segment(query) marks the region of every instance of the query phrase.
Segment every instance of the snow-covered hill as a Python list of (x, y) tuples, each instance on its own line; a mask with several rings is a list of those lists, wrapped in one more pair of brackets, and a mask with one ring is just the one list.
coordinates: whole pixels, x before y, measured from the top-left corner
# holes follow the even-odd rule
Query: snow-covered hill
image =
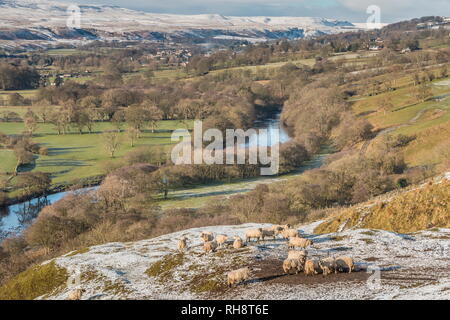
[(80, 30), (70, 32), (66, 31), (69, 17), (67, 11), (69, 4), (61, 2), (42, 0), (0, 0), (0, 41), (30, 41), (59, 41), (70, 39), (86, 40), (99, 39), (136, 39), (151, 40), (166, 39), (170, 40), (193, 39), (207, 41), (213, 39), (236, 39), (254, 41), (283, 38), (299, 38), (339, 32), (357, 30), (361, 28), (349, 22), (329, 19), (308, 17), (234, 17), (215, 14), (191, 15), (156, 14), (132, 10), (113, 6), (97, 5), (80, 5), (81, 21)]
[[(219, 249), (214, 253), (204, 254), (199, 236), (202, 230), (212, 231), (216, 234), (238, 235), (242, 237), (247, 229), (268, 225), (253, 224), (207, 227), (186, 230), (152, 239), (129, 243), (110, 243), (67, 254), (51, 261), (57, 266), (66, 270), (74, 284), (68, 287), (64, 285), (38, 298), (43, 299), (66, 299), (69, 293), (76, 288), (85, 289), (82, 299), (233, 299), (442, 299), (450, 299), (450, 229), (433, 229), (407, 235), (378, 230), (359, 229), (338, 233), (318, 235), (311, 234), (317, 223), (298, 227), (303, 236), (312, 239), (315, 243), (308, 250), (310, 258), (343, 255), (352, 256), (357, 264), (354, 272), (333, 274), (327, 276), (283, 275), (282, 262), (288, 251), (286, 241), (279, 239), (256, 243), (249, 243), (246, 247), (236, 250), (229, 246)], [(228, 288), (225, 284), (227, 271), (250, 265), (254, 268), (252, 278), (244, 285)], [(192, 241), (189, 249), (183, 254), (176, 252), (176, 241), (184, 235)]]

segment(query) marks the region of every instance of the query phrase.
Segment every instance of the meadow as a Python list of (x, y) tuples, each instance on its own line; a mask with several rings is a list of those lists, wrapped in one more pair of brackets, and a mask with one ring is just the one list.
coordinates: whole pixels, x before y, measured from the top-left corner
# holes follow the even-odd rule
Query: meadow
[[(101, 133), (106, 131), (115, 130), (111, 123), (105, 122), (99, 122), (95, 124), (93, 133), (86, 133), (80, 134), (74, 131), (66, 134), (58, 135), (51, 124), (40, 123), (33, 137), (33, 141), (48, 148), (48, 155), (39, 155), (33, 165), (23, 167), (20, 171), (39, 171), (51, 173), (53, 183), (62, 183), (74, 181), (78, 179), (104, 174), (107, 166), (121, 160), (125, 154), (132, 150), (143, 146), (152, 147), (163, 147), (166, 151), (170, 150), (170, 146), (174, 144), (171, 140), (171, 134), (174, 129), (185, 128), (186, 124), (176, 120), (159, 121), (156, 131), (144, 130), (141, 136), (132, 147), (124, 129), (120, 132), (120, 146), (112, 159), (104, 146), (104, 142)], [(1, 159), (0, 166), (0, 172), (12, 172), (15, 165), (15, 158), (13, 152), (6, 150), (0, 150)], [(0, 126), (0, 131), (8, 135), (20, 134), (24, 129), (23, 123), (17, 122), (2, 122)]]
[[(369, 97), (363, 97), (355, 100), (352, 107), (354, 112), (358, 114), (365, 114), (365, 118), (380, 132), (388, 132), (395, 135), (401, 134), (416, 137), (416, 139), (403, 148), (403, 153), (406, 163), (410, 166), (427, 166), (439, 164), (449, 157), (450, 125), (450, 81), (439, 79), (432, 82), (430, 86), (432, 95), (427, 101), (419, 103), (412, 103), (411, 89), (413, 84), (409, 80), (409, 85), (403, 88), (378, 95)], [(390, 109), (385, 111), (380, 109), (380, 100), (383, 96), (388, 98), (391, 104)], [(403, 83), (407, 82), (404, 78)]]

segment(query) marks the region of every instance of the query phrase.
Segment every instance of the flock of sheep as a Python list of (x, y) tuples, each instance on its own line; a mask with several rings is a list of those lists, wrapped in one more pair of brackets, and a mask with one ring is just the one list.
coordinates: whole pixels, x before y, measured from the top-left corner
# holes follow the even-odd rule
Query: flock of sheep
[[(287, 257), (283, 262), (282, 266), (284, 273), (289, 274), (293, 271), (297, 274), (302, 271), (307, 275), (323, 274), (325, 276), (332, 273), (342, 272), (346, 271), (350, 273), (354, 268), (353, 258), (347, 256), (333, 257), (328, 257), (320, 259), (308, 259), (308, 253), (305, 249), (313, 244), (312, 240), (302, 238), (297, 230), (293, 228), (289, 225), (275, 225), (268, 228), (260, 228), (247, 230), (245, 234), (245, 242), (257, 241), (263, 241), (268, 238), (275, 239), (280, 236), (284, 239), (288, 241), (289, 252)], [(201, 237), (203, 244), (203, 248), (206, 253), (215, 252), (217, 248), (222, 247), (228, 240), (228, 236), (220, 234), (215, 237), (212, 232), (202, 232)], [(231, 286), (247, 280), (251, 277), (252, 268), (246, 267), (229, 272), (227, 276), (227, 285)], [(242, 238), (234, 235), (232, 247), (236, 249), (242, 248), (245, 244)], [(178, 241), (177, 246), (178, 250), (182, 251), (187, 248), (188, 239), (185, 236)], [(294, 250), (299, 247), (302, 250)]]
[[(308, 259), (308, 253), (305, 249), (313, 244), (312, 240), (302, 238), (297, 230), (293, 228), (289, 225), (275, 225), (268, 228), (260, 228), (247, 230), (245, 234), (245, 242), (249, 243), (253, 240), (257, 242), (270, 238), (275, 239), (280, 236), (284, 239), (288, 241), (288, 256), (283, 262), (282, 266), (284, 273), (289, 274), (293, 271), (297, 274), (302, 271), (307, 275), (323, 274), (325, 276), (332, 273), (348, 271), (350, 274), (354, 269), (353, 259), (347, 256), (333, 257), (328, 257), (320, 259)], [(228, 236), (221, 234), (216, 236), (211, 232), (202, 232), (201, 237), (203, 244), (203, 248), (206, 253), (215, 252), (217, 248), (222, 247), (228, 240)], [(230, 286), (246, 281), (251, 277), (252, 267), (245, 267), (236, 270), (230, 271), (227, 276), (227, 285)], [(76, 289), (69, 293), (68, 300), (80, 300), (85, 289)], [(235, 250), (245, 246), (243, 239), (238, 236), (234, 236), (232, 245)], [(183, 237), (178, 240), (177, 247), (180, 252), (187, 249), (188, 238)], [(302, 250), (294, 250), (299, 247)]]

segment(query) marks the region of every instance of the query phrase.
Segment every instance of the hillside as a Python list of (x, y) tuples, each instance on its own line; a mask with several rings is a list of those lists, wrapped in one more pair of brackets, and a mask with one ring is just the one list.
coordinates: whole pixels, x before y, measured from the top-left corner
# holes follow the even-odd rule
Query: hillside
[(309, 17), (234, 17), (215, 14), (205, 15), (190, 15), (156, 14), (136, 11), (118, 7), (100, 5), (80, 6), (81, 20), (81, 29), (67, 29), (66, 22), (69, 16), (66, 11), (69, 4), (55, 1), (3, 0), (0, 4), (1, 15), (0, 30), (0, 47), (45, 46), (54, 43), (65, 43), (69, 40), (81, 42), (93, 40), (148, 40), (152, 41), (169, 40), (178, 42), (185, 41), (206, 43), (213, 40), (246, 40), (252, 42), (283, 38), (294, 39), (361, 29), (349, 22), (329, 19)]
[[(241, 249), (223, 248), (214, 253), (204, 254), (200, 244), (199, 233), (204, 230), (231, 235), (243, 235), (246, 229), (265, 225), (251, 224), (191, 229), (148, 240), (130, 243), (111, 243), (73, 252), (31, 269), (17, 277), (0, 289), (0, 298), (14, 298), (65, 299), (74, 287), (67, 287), (66, 280), (71, 277), (76, 280), (78, 271), (81, 287), (86, 290), (81, 299), (235, 299), (417, 299), (445, 299), (450, 297), (450, 278), (449, 259), (445, 252), (450, 244), (450, 229), (434, 229), (406, 235), (379, 230), (360, 229), (329, 234), (313, 235), (312, 231), (318, 223), (298, 227), (301, 233), (315, 242), (309, 249), (309, 256), (322, 257), (329, 255), (350, 255), (356, 260), (356, 270), (352, 273), (340, 273), (327, 276), (283, 275), (281, 264), (287, 253), (286, 242), (280, 239), (249, 245)], [(253, 278), (245, 285), (229, 288), (225, 286), (226, 272), (244, 266), (254, 266)], [(192, 242), (188, 251), (182, 254), (176, 252), (176, 239), (186, 235)], [(373, 272), (378, 267), (381, 271), (381, 286), (378, 288)]]
[(417, 186), (410, 187), (406, 190), (398, 191), (394, 191), (375, 198), (368, 202), (364, 203), (348, 208), (339, 210), (326, 221), (320, 224), (315, 230), (316, 233), (335, 232), (354, 229), (365, 228), (383, 229), (395, 232), (414, 232), (428, 228), (439, 227), (450, 227), (450, 173), (447, 173), (445, 177), (439, 177)]

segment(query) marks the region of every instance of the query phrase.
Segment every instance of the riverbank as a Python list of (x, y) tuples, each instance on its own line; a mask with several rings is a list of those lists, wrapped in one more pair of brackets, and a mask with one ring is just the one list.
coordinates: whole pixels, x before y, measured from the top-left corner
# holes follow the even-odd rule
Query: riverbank
[(306, 171), (321, 167), (328, 155), (332, 154), (334, 150), (331, 146), (325, 145), (319, 153), (314, 155), (300, 167), (290, 172), (274, 176), (262, 176), (234, 181), (229, 182), (215, 183), (176, 190), (169, 193), (169, 197), (158, 202), (162, 209), (186, 208), (197, 209), (209, 203), (225, 198), (251, 191), (260, 184), (269, 184), (289, 180), (299, 176)]
[(24, 196), (16, 196), (9, 198), (2, 204), (0, 204), (0, 209), (3, 209), (13, 205), (21, 204), (21, 203), (29, 201), (33, 199), (38, 198), (50, 196), (59, 193), (66, 192), (71, 190), (75, 190), (92, 187), (99, 186), (104, 179), (105, 175), (98, 175), (90, 177), (83, 178), (76, 181), (64, 183), (56, 184), (52, 185), (45, 193), (36, 193)]

